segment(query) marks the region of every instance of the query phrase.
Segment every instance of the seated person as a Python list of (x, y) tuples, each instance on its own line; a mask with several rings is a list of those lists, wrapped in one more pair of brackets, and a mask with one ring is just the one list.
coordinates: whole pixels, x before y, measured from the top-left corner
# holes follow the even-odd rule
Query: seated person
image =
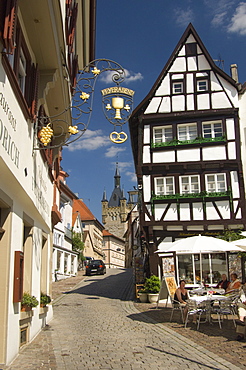
[(186, 284), (185, 280), (182, 280), (181, 279), (179, 288), (176, 289), (174, 297), (174, 301), (180, 302), (181, 303), (186, 304), (186, 302), (189, 298), (188, 292), (185, 288), (185, 284)]
[(241, 284), (237, 277), (237, 274), (236, 273), (232, 273), (231, 276), (231, 281), (226, 290), (226, 293), (230, 293), (236, 290), (239, 290), (241, 286)]
[(237, 334), (238, 334), (236, 339), (239, 341), (243, 340), (245, 338), (245, 334), (246, 325), (245, 327), (246, 308), (246, 294), (245, 296), (246, 289), (246, 285), (245, 283), (242, 290), (241, 288), (239, 302), (238, 301), (238, 306), (239, 320), (236, 320), (236, 325), (237, 323), (236, 330)]
[[(185, 288), (185, 284), (186, 284), (185, 280), (182, 280), (181, 279), (179, 288), (176, 289), (174, 297), (174, 305), (175, 303), (175, 302), (179, 302), (181, 304), (185, 306), (187, 305), (187, 302), (186, 302), (189, 298), (189, 294), (187, 290)], [(188, 307), (186, 307), (184, 309), (184, 319), (186, 319), (186, 316), (188, 311)]]
[(219, 282), (216, 287), (216, 288), (220, 288), (225, 290), (226, 292), (226, 288), (227, 290), (229, 284), (230, 284), (229, 280), (227, 280), (227, 278), (226, 274), (222, 274), (221, 276), (222, 280), (220, 281)]

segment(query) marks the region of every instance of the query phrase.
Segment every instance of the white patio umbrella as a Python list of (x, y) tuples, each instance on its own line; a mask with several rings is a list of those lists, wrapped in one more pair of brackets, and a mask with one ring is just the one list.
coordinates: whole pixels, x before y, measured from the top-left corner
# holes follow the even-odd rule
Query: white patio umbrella
[(194, 253), (200, 254), (200, 266), (201, 282), (202, 280), (202, 259), (201, 257), (202, 253), (219, 252), (237, 252), (244, 251), (244, 249), (240, 247), (226, 241), (216, 238), (199, 235), (197, 236), (193, 236), (178, 240), (172, 243), (172, 246), (164, 252), (172, 252), (187, 253), (196, 254)]
[(230, 242), (231, 245), (241, 247), (243, 250), (244, 252), (246, 249), (246, 238), (244, 238)]

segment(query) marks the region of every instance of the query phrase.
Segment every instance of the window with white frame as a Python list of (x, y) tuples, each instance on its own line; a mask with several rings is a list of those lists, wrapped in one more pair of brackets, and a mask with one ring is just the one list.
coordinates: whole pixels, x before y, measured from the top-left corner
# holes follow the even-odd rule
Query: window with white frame
[(224, 173), (220, 174), (209, 174), (205, 175), (206, 188), (207, 192), (224, 192), (227, 190), (226, 187), (226, 177)]
[(199, 193), (200, 191), (200, 187), (199, 176), (197, 175), (191, 175), (189, 176), (181, 176), (180, 179), (180, 192), (181, 194), (190, 193)]
[(206, 79), (202, 79), (204, 80), (197, 80), (197, 91), (207, 91), (208, 89), (208, 80)]
[(165, 126), (167, 127), (162, 127), (154, 128), (153, 137), (154, 135), (154, 143), (157, 143), (168, 142), (172, 141), (173, 137), (172, 130), (172, 126)]
[(192, 140), (196, 139), (197, 135), (197, 125), (195, 124), (181, 124), (183, 125), (178, 125), (178, 140), (183, 141), (188, 140)]
[(211, 138), (222, 137), (223, 133), (222, 125), (222, 121), (210, 121), (208, 122), (203, 122), (202, 126), (203, 128), (203, 137), (206, 138)]
[(183, 93), (183, 82), (181, 81), (176, 81), (172, 83), (172, 90), (173, 94), (178, 94)]
[(155, 194), (158, 195), (167, 195), (174, 194), (174, 177), (162, 177), (160, 178), (155, 178)]

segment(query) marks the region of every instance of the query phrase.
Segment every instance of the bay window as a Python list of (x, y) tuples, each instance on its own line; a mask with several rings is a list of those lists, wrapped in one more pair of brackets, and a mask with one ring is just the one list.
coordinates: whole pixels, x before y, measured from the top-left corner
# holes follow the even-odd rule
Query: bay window
[(195, 175), (191, 175), (189, 176), (181, 176), (180, 179), (180, 192), (181, 194), (192, 193), (199, 193), (200, 191), (200, 187), (199, 176)]
[(197, 125), (195, 124), (185, 124), (187, 125), (181, 124), (183, 125), (178, 125), (178, 140), (183, 141), (188, 140), (192, 140), (196, 139), (197, 135)]
[(222, 137), (223, 135), (222, 125), (222, 121), (210, 121), (208, 122), (203, 122), (202, 126), (203, 128), (203, 137), (206, 138), (211, 138)]
[(167, 127), (162, 127), (154, 128), (153, 137), (154, 135), (154, 143), (157, 143), (168, 142), (172, 141), (173, 137), (172, 130), (172, 126), (165, 126)]
[(224, 192), (227, 190), (226, 187), (226, 178), (224, 173), (220, 174), (209, 174), (205, 175), (206, 190), (209, 192)]
[(158, 195), (167, 195), (174, 194), (174, 178), (172, 177), (164, 177), (160, 178), (155, 178), (155, 194)]

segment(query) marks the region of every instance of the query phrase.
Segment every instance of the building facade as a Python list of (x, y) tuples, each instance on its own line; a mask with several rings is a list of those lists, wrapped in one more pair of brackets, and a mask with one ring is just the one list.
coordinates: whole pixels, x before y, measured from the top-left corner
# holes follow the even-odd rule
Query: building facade
[[(0, 0), (0, 43), (1, 47), (0, 78), (1, 82), (0, 93), (0, 277), (1, 281), (0, 308), (0, 364), (8, 365), (18, 354), (20, 346), (31, 341), (52, 317), (52, 304), (45, 310), (38, 305), (28, 313), (21, 310), (21, 302), (24, 291), (34, 296), (40, 301), (41, 292), (51, 296), (51, 283), (53, 228), (62, 218), (59, 209), (60, 201), (59, 172), (60, 168), (59, 141), (56, 149), (47, 149), (39, 140), (37, 134), (44, 125), (39, 116), (53, 116), (69, 106), (72, 96), (71, 81), (76, 82), (76, 74), (78, 63), (81, 69), (92, 58), (94, 26), (91, 22), (93, 18), (95, 1), (37, 0), (31, 4), (26, 0), (15, 1), (9, 0)], [(72, 123), (70, 112), (66, 117), (66, 128)], [(53, 127), (54, 132), (59, 128)]]
[(75, 250), (74, 252), (72, 243), (73, 239), (73, 200), (77, 197), (70, 189), (66, 184), (65, 180), (68, 175), (64, 171), (60, 171), (59, 181), (60, 189), (60, 205), (59, 210), (61, 214), (61, 221), (54, 226), (53, 235), (52, 279), (54, 281), (70, 277), (76, 275), (78, 270), (78, 254)]
[(246, 223), (245, 192), (244, 182), (245, 174), (245, 108), (242, 103), (245, 99), (245, 87), (238, 83), (236, 65), (232, 66), (232, 78), (216, 66), (191, 23), (187, 28), (158, 78), (147, 96), (134, 111), (129, 122), (132, 147), (139, 189), (142, 195), (142, 201), (140, 217), (140, 227), (147, 244), (150, 264), (149, 273), (158, 274), (159, 257), (155, 252), (161, 244), (194, 235), (216, 236), (228, 229), (235, 230), (245, 230)]
[(81, 199), (75, 199), (73, 203), (73, 213), (78, 213), (80, 219), (82, 223), (83, 231), (83, 235), (84, 249), (83, 253), (85, 258), (90, 259), (90, 258), (97, 259), (104, 259), (105, 257), (103, 250), (103, 231), (104, 227), (96, 218), (85, 204)]
[(107, 230), (103, 230), (103, 250), (105, 257), (105, 264), (107, 268), (124, 268), (125, 266), (125, 243), (124, 239), (122, 239), (114, 235)]

